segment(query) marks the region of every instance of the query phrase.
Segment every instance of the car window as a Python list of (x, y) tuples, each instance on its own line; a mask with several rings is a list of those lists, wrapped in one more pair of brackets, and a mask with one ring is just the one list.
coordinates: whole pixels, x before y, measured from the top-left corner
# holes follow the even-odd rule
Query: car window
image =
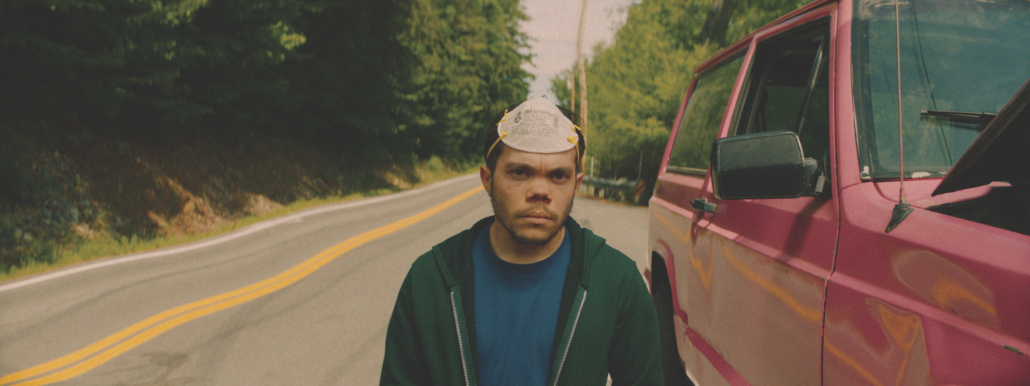
[[(942, 0), (912, 0), (901, 2), (899, 10), (891, 0), (854, 1), (854, 19), (852, 25), (852, 67), (856, 125), (862, 178), (898, 179), (900, 170), (899, 118), (898, 105), (899, 91), (902, 105), (905, 178), (943, 178), (998, 112), (1030, 77), (1030, 2), (1023, 0), (964, 1)], [(901, 67), (901, 91), (897, 81), (899, 60)]]
[(740, 53), (724, 61), (700, 74), (686, 105), (673, 146), (667, 171), (689, 174), (704, 174), (707, 170), (712, 143), (716, 137), (743, 60), (743, 55)]
[(789, 131), (797, 133), (801, 141), (805, 157), (816, 159), (823, 167), (828, 160), (829, 134), (828, 42), (828, 21), (823, 19), (762, 42), (757, 47), (753, 66), (748, 78), (736, 126), (735, 135), (764, 132)]

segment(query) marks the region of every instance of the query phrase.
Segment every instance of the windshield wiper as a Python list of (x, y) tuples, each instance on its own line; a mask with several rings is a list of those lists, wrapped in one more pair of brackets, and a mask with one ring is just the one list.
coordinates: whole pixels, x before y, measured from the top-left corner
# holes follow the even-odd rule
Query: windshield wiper
[(987, 125), (998, 113), (982, 112), (978, 113), (974, 112), (953, 111), (939, 110), (925, 110), (921, 112), (921, 116), (925, 117), (928, 116), (948, 118), (954, 121), (958, 121), (966, 123)]

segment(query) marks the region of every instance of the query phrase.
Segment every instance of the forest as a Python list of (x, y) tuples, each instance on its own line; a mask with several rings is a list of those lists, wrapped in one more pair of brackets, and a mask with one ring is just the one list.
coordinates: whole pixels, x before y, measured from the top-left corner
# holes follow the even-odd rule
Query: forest
[(478, 161), (485, 125), (499, 110), (525, 99), (531, 75), (520, 67), (529, 59), (527, 38), (519, 26), (526, 18), (517, 0), (5, 0), (0, 3), (0, 187), (0, 269), (58, 258), (61, 250), (81, 239), (108, 238), (125, 241), (204, 232), (259, 210), (251, 208), (418, 183), (410, 166), (429, 163), (438, 168)]
[[(254, 130), (256, 126), (288, 128), (292, 135), (311, 138), (322, 147), (360, 159), (374, 159), (399, 154), (425, 157), (431, 154), (454, 156), (465, 154), (474, 147), (475, 126), (497, 110), (525, 97), (527, 73), (521, 69), (527, 40), (518, 25), (524, 18), (516, 0), (355, 0), (346, 2), (318, 0), (8, 0), (0, 4), (0, 68), (4, 97), (14, 101), (33, 97), (74, 115), (95, 130), (173, 122), (216, 121), (223, 130)], [(167, 133), (162, 130), (141, 129), (140, 134), (159, 138)]]
[[(645, 183), (643, 202), (649, 197), (654, 185), (668, 138), (681, 104), (693, 78), (693, 70), (707, 58), (773, 20), (810, 2), (806, 0), (641, 0), (627, 7), (627, 21), (618, 29), (611, 45), (594, 47), (585, 67), (588, 105), (588, 156), (594, 159), (594, 175), (601, 178), (636, 180), (639, 176)], [(573, 85), (577, 93), (580, 89), (578, 72), (574, 64), (552, 80), (551, 91), (565, 107), (573, 106), (569, 84)], [(697, 156), (707, 159), (706, 154)]]

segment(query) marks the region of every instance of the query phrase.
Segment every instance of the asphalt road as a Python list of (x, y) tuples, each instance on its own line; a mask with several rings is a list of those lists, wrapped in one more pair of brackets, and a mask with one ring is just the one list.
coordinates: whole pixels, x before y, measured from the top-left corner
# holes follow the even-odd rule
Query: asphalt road
[[(246, 227), (222, 236), (179, 247), (99, 260), (0, 285), (0, 384), (136, 385), (378, 385), (386, 328), (399, 285), (414, 259), (435, 244), (492, 214), (488, 197), (481, 190), (428, 217), (402, 227), (395, 223), (452, 199), (481, 185), (474, 174), (413, 191), (341, 204), (326, 205)], [(572, 216), (644, 266), (647, 209), (577, 197)]]

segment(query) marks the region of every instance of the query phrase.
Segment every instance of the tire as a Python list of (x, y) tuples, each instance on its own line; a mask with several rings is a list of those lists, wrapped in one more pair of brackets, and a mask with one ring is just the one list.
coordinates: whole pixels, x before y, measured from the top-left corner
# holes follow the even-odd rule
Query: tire
[(664, 377), (666, 386), (695, 386), (687, 376), (678, 352), (674, 325), (671, 289), (666, 271), (660, 258), (656, 258), (652, 275), (652, 298), (656, 311), (658, 319)]

